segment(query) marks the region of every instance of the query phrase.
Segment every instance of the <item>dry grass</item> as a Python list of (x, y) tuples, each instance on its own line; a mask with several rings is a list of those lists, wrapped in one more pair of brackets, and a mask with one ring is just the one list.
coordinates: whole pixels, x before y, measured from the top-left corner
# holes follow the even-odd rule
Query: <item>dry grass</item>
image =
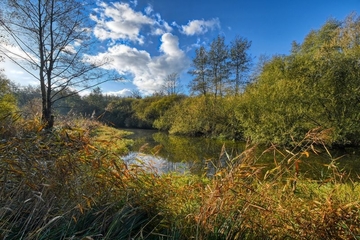
[(236, 158), (237, 165), (233, 165), (228, 169), (218, 171), (211, 184), (209, 184), (203, 193), (202, 207), (196, 218), (196, 222), (200, 231), (196, 237), (200, 239), (218, 238), (223, 239), (282, 239), (286, 238), (295, 239), (360, 239), (360, 183), (345, 180), (344, 175), (332, 164), (333, 160), (329, 154), (329, 168), (333, 168), (331, 177), (325, 182), (302, 178), (299, 173), (299, 166), (302, 160), (312, 152), (317, 152), (316, 148), (320, 148), (327, 150), (323, 140), (318, 136), (327, 136), (327, 132), (317, 129), (309, 132), (302, 142), (297, 146), (290, 150), (281, 151), (274, 146), (267, 151), (280, 152), (283, 157), (281, 161), (277, 161), (274, 169), (269, 170), (264, 174), (259, 174), (261, 167), (256, 165), (254, 153), (256, 146), (249, 148)]
[(275, 165), (273, 169), (267, 170), (257, 163), (256, 146), (249, 147), (241, 155), (229, 160), (228, 168), (219, 168), (214, 177), (210, 178), (172, 173), (160, 175), (146, 171), (140, 165), (127, 165), (119, 157), (119, 153), (126, 151), (124, 147), (129, 143), (122, 139), (122, 133), (113, 133), (111, 129), (96, 122), (86, 120), (64, 121), (51, 132), (43, 131), (40, 122), (36, 120), (25, 122), (18, 121), (13, 125), (14, 131), (6, 134), (0, 143), (0, 238), (5, 239), (286, 239), (357, 239), (360, 235), (360, 187), (358, 183), (350, 181), (333, 163), (333, 159), (329, 155), (329, 168), (333, 174), (325, 181), (316, 181), (302, 177), (298, 170), (300, 163), (319, 148), (326, 152), (324, 141), (329, 133), (318, 129), (310, 132), (299, 145), (291, 149), (280, 150), (274, 146), (268, 150), (281, 155), (282, 159), (274, 159)]

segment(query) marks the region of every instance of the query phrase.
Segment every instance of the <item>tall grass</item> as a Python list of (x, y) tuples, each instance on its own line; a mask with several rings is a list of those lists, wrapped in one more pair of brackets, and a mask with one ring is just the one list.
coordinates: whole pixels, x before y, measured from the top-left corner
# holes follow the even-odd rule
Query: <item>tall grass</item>
[(323, 130), (316, 129), (309, 132), (302, 141), (292, 149), (279, 150), (275, 145), (266, 151), (279, 152), (283, 159), (274, 159), (275, 167), (262, 174), (261, 170), (262, 166), (257, 166), (255, 152), (256, 145), (243, 152), (236, 160), (236, 164), (227, 169), (219, 170), (215, 177), (205, 190), (201, 209), (196, 218), (197, 224), (202, 231), (198, 235), (198, 239), (282, 239), (286, 238), (297, 239), (356, 239), (360, 237), (360, 213), (359, 209), (360, 187), (358, 182), (346, 181), (344, 175), (334, 164), (334, 160), (329, 153), (329, 168), (332, 174), (324, 181), (316, 181), (302, 177), (299, 169), (303, 161), (311, 154), (316, 154), (319, 148), (327, 151), (325, 143), (329, 136), (329, 130)]
[(302, 141), (292, 149), (283, 149), (273, 146), (266, 151), (274, 153), (274, 168), (269, 169), (260, 164), (262, 156), (258, 154), (257, 146), (250, 146), (243, 153), (231, 159), (224, 148), (222, 153), (229, 158), (227, 167), (219, 167), (213, 177), (199, 176), (175, 173), (159, 174), (149, 171), (141, 165), (125, 164), (118, 155), (126, 152), (126, 145), (130, 143), (122, 138), (126, 133), (113, 130), (99, 123), (84, 119), (68, 121), (64, 120), (50, 132), (43, 130), (40, 121), (34, 119), (24, 122), (17, 120), (12, 125), (14, 130), (3, 135), (0, 144), (0, 235), (1, 239), (285, 239), (357, 239), (360, 235), (360, 201), (360, 187), (358, 183), (346, 178), (345, 174), (338, 169), (333, 158), (329, 154), (329, 175), (323, 182), (305, 178), (298, 169), (305, 166), (308, 155), (315, 154), (320, 149), (326, 151), (326, 140), (330, 133), (319, 129), (309, 132)]

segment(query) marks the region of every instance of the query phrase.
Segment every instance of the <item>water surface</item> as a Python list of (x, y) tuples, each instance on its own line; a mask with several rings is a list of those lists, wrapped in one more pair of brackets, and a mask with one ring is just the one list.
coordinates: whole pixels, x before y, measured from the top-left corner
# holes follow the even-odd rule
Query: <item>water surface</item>
[[(134, 133), (127, 137), (133, 139), (134, 143), (131, 147), (131, 152), (126, 156), (121, 157), (126, 161), (130, 163), (146, 164), (153, 171), (160, 173), (172, 171), (183, 172), (188, 172), (194, 174), (203, 174), (212, 175), (218, 168), (227, 166), (234, 158), (246, 149), (246, 143), (195, 137), (188, 137), (174, 136), (154, 130), (132, 129), (127, 130)], [(309, 150), (309, 156), (302, 155), (298, 165), (303, 176), (315, 179), (324, 179), (334, 175), (334, 166), (352, 175), (352, 177), (357, 178), (357, 174), (360, 173), (360, 149), (353, 148), (340, 150), (336, 149), (330, 150), (331, 157), (324, 148), (318, 148), (319, 152), (316, 154)], [(264, 168), (263, 172), (273, 168), (278, 164), (285, 158), (282, 154), (290, 154), (283, 149), (273, 150), (263, 147), (257, 147), (254, 159), (258, 165)]]

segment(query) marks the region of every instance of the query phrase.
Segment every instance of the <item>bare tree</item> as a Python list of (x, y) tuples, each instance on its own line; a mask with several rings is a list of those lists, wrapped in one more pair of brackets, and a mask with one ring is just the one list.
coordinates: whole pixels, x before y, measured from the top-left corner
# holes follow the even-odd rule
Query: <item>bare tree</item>
[(137, 99), (141, 99), (142, 98), (142, 94), (141, 93), (138, 89), (135, 89), (131, 91), (131, 97)]
[[(7, 11), (0, 15), (0, 33), (7, 37), (8, 45), (4, 45), (4, 40), (0, 45), (0, 53), (10, 59), (39, 81), (42, 97), (42, 118), (47, 128), (51, 128), (54, 123), (52, 112), (52, 107), (53, 103), (62, 98), (67, 97), (60, 94), (64, 89), (71, 87), (73, 88), (77, 87), (83, 89), (97, 85), (105, 81), (114, 80), (120, 80), (119, 76), (114, 72), (110, 75), (101, 67), (108, 63), (108, 60), (90, 61), (89, 54), (93, 43), (91, 35), (91, 23), (85, 9), (89, 6), (87, 1), (77, 0), (5, 0), (3, 8)], [(97, 80), (95, 84), (91, 80)]]
[(164, 79), (163, 91), (168, 95), (172, 95), (179, 94), (181, 90), (181, 86), (180, 81), (179, 74), (174, 72), (166, 76), (165, 81)]

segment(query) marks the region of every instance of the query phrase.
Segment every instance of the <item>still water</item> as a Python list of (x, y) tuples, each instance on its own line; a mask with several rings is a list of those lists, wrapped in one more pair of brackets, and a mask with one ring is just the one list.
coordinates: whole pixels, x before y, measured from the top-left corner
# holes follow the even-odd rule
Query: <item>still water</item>
[[(140, 164), (145, 166), (150, 170), (158, 173), (162, 173), (172, 171), (211, 175), (215, 173), (216, 169), (227, 166), (237, 156), (246, 149), (246, 143), (211, 139), (206, 138), (173, 136), (165, 133), (154, 130), (132, 129), (128, 129), (132, 134), (126, 137), (134, 140), (134, 144), (130, 148), (131, 152), (127, 155), (122, 157), (123, 160), (131, 164)], [(308, 150), (309, 156), (301, 155), (299, 163), (300, 171), (303, 176), (315, 179), (324, 179), (334, 173), (334, 165), (343, 170), (355, 179), (360, 172), (360, 149), (330, 150), (331, 157), (324, 148), (317, 148), (318, 154)], [(275, 150), (259, 146), (255, 150), (254, 159), (258, 166), (262, 167), (264, 172), (275, 167), (275, 163), (281, 162), (284, 158), (283, 154), (290, 154), (284, 149)]]

